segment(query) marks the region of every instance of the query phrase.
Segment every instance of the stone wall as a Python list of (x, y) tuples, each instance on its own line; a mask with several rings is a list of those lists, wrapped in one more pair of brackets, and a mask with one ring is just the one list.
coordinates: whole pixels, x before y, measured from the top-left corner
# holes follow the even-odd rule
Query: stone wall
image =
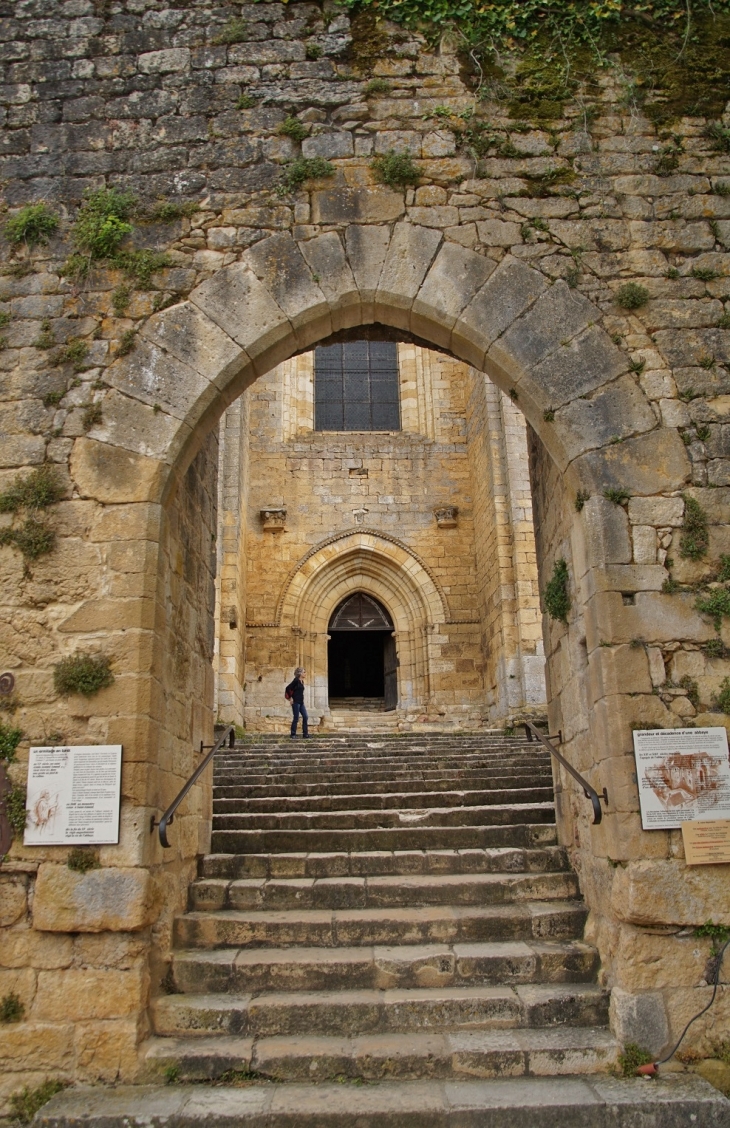
[[(538, 563), (543, 581), (558, 550), (570, 561), (573, 610), (568, 630), (551, 625), (548, 646), (550, 709), (568, 737), (567, 749), (611, 798), (601, 828), (588, 826), (584, 801), (571, 782), (562, 825), (576, 856), (609, 981), (617, 985), (615, 1022), (623, 1034), (648, 1006), (660, 1041), (709, 997), (700, 969), (710, 945), (681, 935), (709, 918), (730, 924), (723, 888), (728, 868), (687, 869), (676, 834), (641, 832), (631, 754), (633, 725), (728, 722), (712, 702), (728, 672), (729, 623), (698, 612), (691, 565), (680, 555), (687, 496), (697, 497), (709, 521), (709, 543), (697, 579), (720, 584), (720, 554), (728, 552), (730, 341), (728, 297), (729, 157), (714, 148), (699, 118), (673, 122), (676, 151), (669, 162), (656, 128), (630, 100), (621, 67), (601, 71), (597, 118), (570, 102), (551, 130), (525, 129), (499, 104), (478, 103), (459, 75), (459, 59), (391, 28), (366, 67), (344, 14), (313, 5), (167, 6), (157, 0), (25, 2), (2, 4), (2, 192), (12, 215), (25, 203), (44, 199), (60, 214), (60, 228), (47, 246), (3, 248), (0, 310), (9, 316), (1, 352), (0, 489), (48, 459), (57, 470), (64, 498), (44, 511), (57, 536), (54, 552), (25, 562), (13, 543), (2, 546), (1, 666), (16, 674), (23, 757), (30, 739), (124, 743), (128, 827), (138, 827), (140, 868), (159, 891), (160, 941), (153, 947), (141, 927), (139, 960), (135, 992), (107, 996), (114, 1019), (144, 1033), (147, 984), (157, 991), (169, 916), (179, 904), (205, 814), (204, 791), (174, 828), (175, 857), (158, 871), (148, 828), (191, 765), (213, 704), (204, 621), (178, 607), (189, 595), (180, 516), (186, 471), (225, 410), (257, 377), (342, 329), (378, 321), (481, 370), (522, 410), (562, 483), (540, 503)], [(169, 263), (120, 301), (123, 271), (98, 262), (83, 282), (62, 275), (82, 192), (106, 185), (133, 189), (149, 206), (129, 245), (166, 250)], [(91, 647), (111, 654), (117, 681), (90, 701), (57, 698), (51, 676), (59, 656)], [(293, 109), (308, 132), (301, 153), (331, 158), (335, 174), (279, 195), (275, 187), (297, 146), (277, 129)], [(474, 109), (498, 131), (502, 147), (476, 164), (444, 120), (442, 108)], [(369, 155), (393, 148), (411, 152), (422, 180), (404, 191), (377, 183)], [(29, 1061), (35, 1077), (59, 1071), (49, 1030)], [(29, 852), (15, 843), (10, 865), (38, 859), (61, 874), (65, 851)], [(246, 18), (246, 43), (215, 42), (232, 14)], [(695, 1043), (709, 1041), (725, 1000), (691, 1030)], [(47, 970), (31, 938), (22, 948), (34, 984)], [(629, 311), (619, 291), (629, 280), (644, 288), (649, 300)], [(587, 659), (588, 729), (574, 685)], [(190, 214), (154, 213), (158, 199), (196, 204)], [(391, 82), (388, 94), (365, 94), (370, 72)], [(19, 535), (25, 515), (4, 513), (1, 529)], [(174, 683), (176, 653), (191, 684)], [(77, 981), (94, 998), (92, 966)], [(673, 683), (687, 669), (698, 690)], [(21, 1022), (11, 1034), (20, 1044), (29, 1026)], [(118, 1069), (132, 1077), (131, 1050)]]

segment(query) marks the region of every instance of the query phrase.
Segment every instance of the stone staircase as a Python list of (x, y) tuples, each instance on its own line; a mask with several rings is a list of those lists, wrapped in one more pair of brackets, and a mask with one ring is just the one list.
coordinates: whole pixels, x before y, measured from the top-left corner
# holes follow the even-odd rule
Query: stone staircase
[(155, 1034), (144, 1049), (149, 1076), (172, 1071), (179, 1080), (214, 1078), (242, 1069), (279, 1082), (575, 1075), (606, 1071), (618, 1051), (607, 1025), (608, 994), (597, 982), (597, 952), (581, 940), (586, 912), (563, 849), (556, 844), (550, 758), (535, 745), (493, 734), (443, 734), (391, 737), (312, 738), (307, 744), (265, 737), (220, 755), (215, 769), (212, 849), (190, 891), (190, 909), (176, 921), (172, 976), (177, 993), (160, 996), (152, 1008)]

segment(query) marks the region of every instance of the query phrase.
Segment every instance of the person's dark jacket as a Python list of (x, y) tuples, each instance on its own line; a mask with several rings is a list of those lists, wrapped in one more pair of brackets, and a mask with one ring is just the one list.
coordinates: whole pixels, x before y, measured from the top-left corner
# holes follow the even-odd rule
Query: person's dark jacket
[(291, 691), (292, 695), (291, 702), (298, 704), (304, 704), (304, 683), (297, 677), (286, 687), (286, 691)]

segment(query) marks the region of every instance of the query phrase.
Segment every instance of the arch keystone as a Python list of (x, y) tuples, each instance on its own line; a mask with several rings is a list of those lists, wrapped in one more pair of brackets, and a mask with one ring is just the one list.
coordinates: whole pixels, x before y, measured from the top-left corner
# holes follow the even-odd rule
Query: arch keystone
[(375, 315), (378, 321), (406, 329), (410, 329), (410, 311), (414, 300), (442, 240), (441, 232), (433, 229), (414, 225), (404, 222), (396, 225), (390, 242), (376, 293)]

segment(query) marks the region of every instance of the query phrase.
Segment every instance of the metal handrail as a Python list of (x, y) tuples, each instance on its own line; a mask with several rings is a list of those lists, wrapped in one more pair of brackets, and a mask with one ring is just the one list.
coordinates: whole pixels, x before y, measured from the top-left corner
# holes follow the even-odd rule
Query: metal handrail
[(529, 721), (524, 721), (524, 726), (527, 740), (531, 742), (534, 735), (551, 754), (569, 773), (580, 785), (585, 795), (592, 803), (594, 815), (593, 824), (598, 825), (602, 820), (601, 798), (607, 806), (609, 801), (606, 788), (599, 794), (550, 742), (549, 738), (545, 736)]
[(226, 740), (228, 739), (230, 748), (233, 748), (235, 741), (235, 729), (234, 725), (228, 725), (218, 737), (212, 746), (204, 746), (201, 741), (201, 753), (208, 747), (208, 753), (195, 770), (158, 822), (153, 816), (151, 822), (151, 832), (154, 832), (155, 827), (159, 827), (159, 839), (163, 848), (170, 848), (170, 844), (167, 838), (167, 827), (173, 823), (175, 813), (182, 802)]

